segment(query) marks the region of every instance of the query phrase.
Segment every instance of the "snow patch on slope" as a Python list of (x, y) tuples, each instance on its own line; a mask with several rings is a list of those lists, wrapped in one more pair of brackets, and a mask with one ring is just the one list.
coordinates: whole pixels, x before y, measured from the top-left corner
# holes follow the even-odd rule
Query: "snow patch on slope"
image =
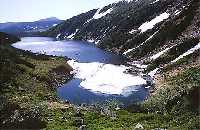
[(56, 39), (60, 39), (59, 38), (61, 35), (61, 33), (57, 35), (56, 38)]
[(58, 25), (59, 24), (53, 24), (52, 26), (54, 27)]
[(131, 29), (133, 30), (129, 31), (130, 34), (133, 34), (139, 30)]
[(142, 78), (139, 76), (132, 76), (134, 75), (124, 73), (128, 67), (121, 65), (122, 66), (117, 65), (107, 64), (95, 62), (91, 63), (79, 63), (72, 60), (67, 62), (74, 68), (75, 76), (77, 78), (82, 79), (81, 85), (79, 86), (94, 92), (98, 92), (108, 94), (114, 94), (128, 96), (127, 93), (131, 94), (130, 93), (130, 89), (132, 91), (137, 91), (137, 89), (136, 89), (139, 85), (143, 85), (146, 84), (146, 81)]
[(178, 10), (177, 10), (173, 13), (176, 15), (178, 15), (182, 12)]
[(110, 13), (113, 9), (111, 8), (104, 12), (100, 13), (101, 9), (102, 8), (98, 9), (94, 16), (93, 15), (93, 19), (98, 19), (103, 17)]
[(160, 15), (148, 22), (143, 23), (139, 28), (141, 31), (142, 32), (144, 32), (148, 30), (153, 28), (157, 23), (161, 22), (166, 19), (170, 16), (170, 14), (165, 12), (165, 13), (160, 14)]
[(93, 43), (96, 41), (92, 39), (88, 39), (87, 41)]
[(159, 70), (161, 68), (157, 68), (148, 73), (148, 75), (149, 75), (153, 78), (154, 78), (156, 74)]
[(153, 60), (154, 60), (158, 58), (172, 48), (174, 46), (164, 49), (166, 50), (161, 51), (154, 55), (149, 58)]
[(131, 48), (133, 49), (128, 49), (127, 51), (122, 54), (125, 55), (126, 55), (135, 49), (136, 48)]
[(190, 49), (186, 52), (181, 55), (177, 58), (170, 63), (174, 63), (188, 55), (191, 54), (197, 50), (200, 49), (200, 44), (199, 42), (196, 46)]
[(125, 55), (126, 55), (132, 51), (138, 48), (143, 45), (148, 41), (152, 39), (159, 31), (157, 31), (146, 40), (142, 43), (136, 47), (131, 49), (129, 49), (122, 54)]
[(142, 62), (138, 61), (131, 61), (133, 62), (129, 62), (127, 63), (138, 68), (143, 69), (145, 69), (149, 66), (147, 65), (142, 64)]
[(75, 32), (68, 36), (66, 37), (69, 39), (75, 38), (74, 37), (79, 30), (80, 29), (76, 29), (76, 31)]
[(89, 19), (82, 25), (84, 25), (88, 23), (94, 19), (92, 18), (90, 19)]
[(88, 39), (87, 41), (91, 43), (95, 43), (97, 45), (100, 41), (100, 40)]
[(155, 1), (150, 4), (158, 3), (157, 2), (161, 0), (155, 0)]

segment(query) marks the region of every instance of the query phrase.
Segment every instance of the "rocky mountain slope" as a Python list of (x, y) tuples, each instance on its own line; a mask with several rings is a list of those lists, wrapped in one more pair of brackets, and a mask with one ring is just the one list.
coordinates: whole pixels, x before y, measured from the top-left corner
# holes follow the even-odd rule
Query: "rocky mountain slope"
[[(85, 40), (96, 43), (98, 47), (121, 54), (125, 55), (133, 60), (137, 60), (142, 59), (142, 61), (146, 63), (153, 62), (158, 62), (157, 66), (162, 65), (158, 61), (160, 56), (165, 54), (164, 57), (168, 56), (167, 60), (162, 64), (168, 63), (176, 58), (188, 50), (194, 47), (199, 43), (200, 35), (199, 31), (200, 27), (199, 22), (200, 24), (200, 2), (197, 0), (135, 0), (131, 1), (120, 1), (120, 2), (111, 4), (100, 9), (95, 9), (85, 13), (75, 16), (56, 26), (45, 32), (44, 31), (44, 35), (56, 37), (58, 39), (66, 39)], [(172, 53), (177, 49), (176, 54)], [(156, 67), (154, 63), (154, 68)], [(200, 47), (196, 47), (197, 49)]]
[(41, 31), (45, 31), (50, 28), (57, 25), (58, 24), (62, 22), (62, 20), (60, 20), (54, 17), (51, 18), (43, 19), (37, 21), (31, 22), (12, 22), (4, 23), (0, 23), (0, 31), (3, 32), (11, 34), (23, 36), (30, 35), (36, 32)]

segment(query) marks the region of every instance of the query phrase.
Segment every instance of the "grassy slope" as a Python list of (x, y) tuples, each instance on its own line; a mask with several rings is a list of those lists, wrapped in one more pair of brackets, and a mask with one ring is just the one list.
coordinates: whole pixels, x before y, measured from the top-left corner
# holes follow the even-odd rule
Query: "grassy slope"
[(0, 103), (0, 128), (42, 128), (46, 126), (46, 120), (49, 116), (44, 115), (44, 113), (48, 107), (49, 102), (57, 101), (56, 94), (55, 90), (57, 85), (63, 83), (71, 77), (70, 72), (72, 69), (67, 63), (64, 58), (56, 57), (51, 57), (40, 55), (35, 55), (28, 52), (21, 51), (12, 47), (8, 44), (17, 40), (9, 42), (3, 39), (7, 37), (1, 34), (0, 54)]

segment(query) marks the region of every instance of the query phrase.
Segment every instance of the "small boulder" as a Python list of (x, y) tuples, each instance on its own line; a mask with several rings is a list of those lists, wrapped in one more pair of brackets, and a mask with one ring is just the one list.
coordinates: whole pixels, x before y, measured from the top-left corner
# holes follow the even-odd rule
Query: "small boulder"
[(86, 125), (81, 125), (79, 128), (79, 130), (86, 130)]
[(143, 130), (144, 128), (139, 122), (135, 127), (134, 129), (137, 130)]

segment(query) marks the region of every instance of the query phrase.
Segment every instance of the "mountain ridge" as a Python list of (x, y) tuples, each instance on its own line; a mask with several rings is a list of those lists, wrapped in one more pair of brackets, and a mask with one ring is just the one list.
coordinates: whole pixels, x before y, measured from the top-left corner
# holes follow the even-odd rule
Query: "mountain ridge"
[(49, 17), (51, 18), (41, 19), (36, 21), (30, 22), (14, 22), (0, 23), (0, 31), (3, 32), (15, 35), (22, 36), (27, 36), (36, 35), (36, 32), (44, 31), (47, 30), (52, 27), (62, 22), (63, 21), (58, 19), (55, 17)]

